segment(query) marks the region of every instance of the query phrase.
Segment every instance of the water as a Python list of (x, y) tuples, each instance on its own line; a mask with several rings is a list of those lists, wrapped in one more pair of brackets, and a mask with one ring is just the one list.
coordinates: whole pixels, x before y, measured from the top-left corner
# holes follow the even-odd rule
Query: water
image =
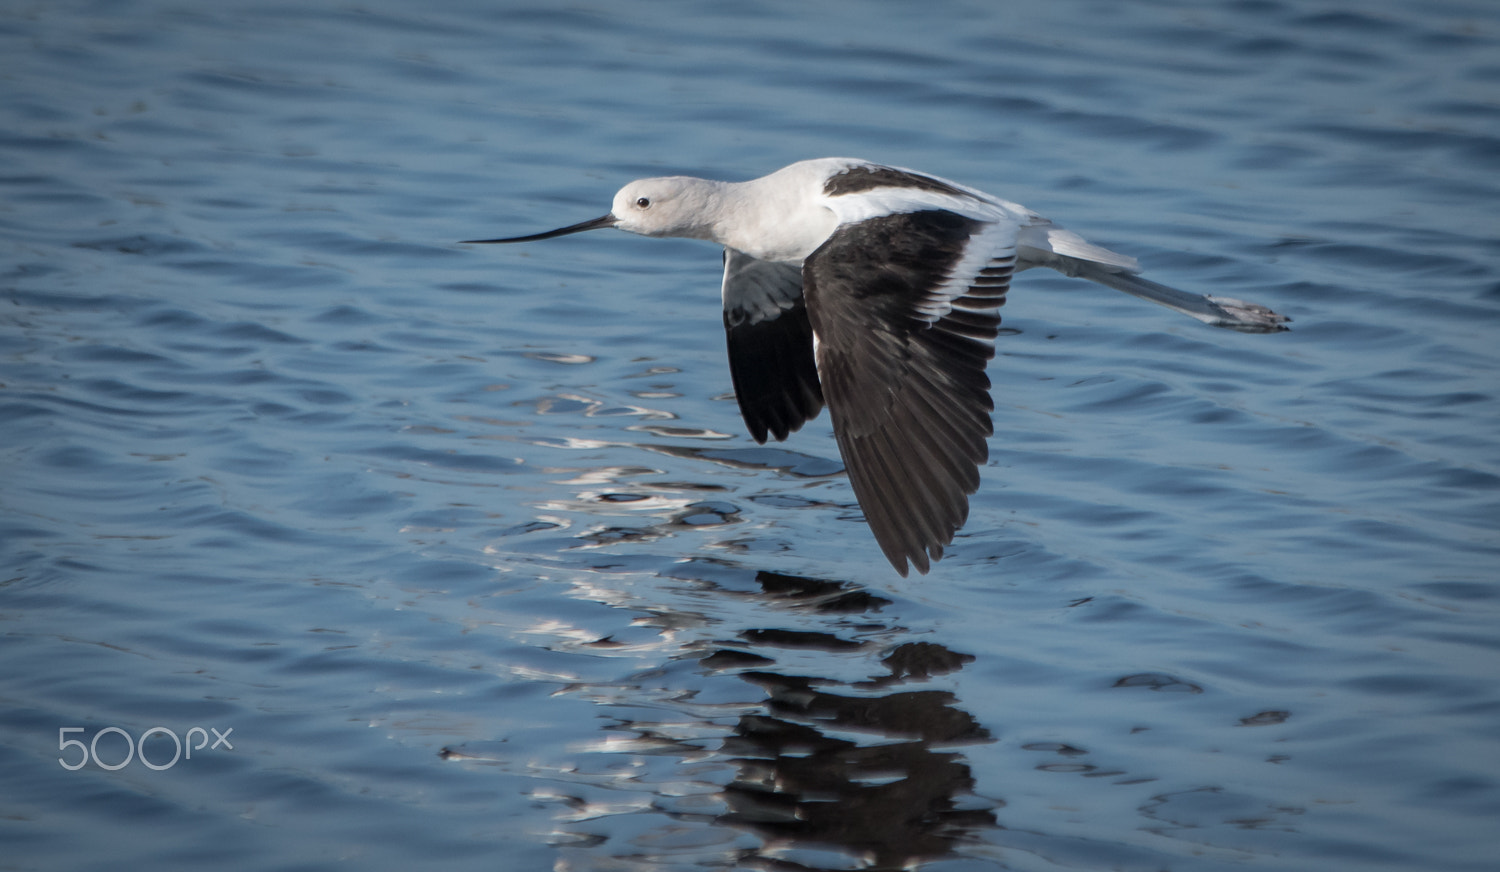
[[(1498, 386), (1500, 17), (1491, 3), (1196, 3), (620, 5), (162, 3), (10, 3), (0, 15), (0, 446), (0, 643), (0, 865), (13, 869), (558, 869), (1477, 870), (1493, 868), (1500, 797)], [(1291, 334), (1252, 337), (1214, 330), (1111, 291), (1031, 271), (1015, 284), (995, 365), (996, 436), (969, 525), (932, 576), (899, 580), (858, 517), (824, 417), (786, 444), (760, 448), (743, 435), (723, 359), (714, 249), (600, 233), (499, 251), (453, 241), (542, 230), (598, 215), (623, 181), (670, 172), (747, 179), (801, 158), (847, 154), (924, 169), (1015, 199), (1143, 262), (1156, 280), (1264, 303), (1297, 319)], [(228, 741), (167, 764), (194, 726)]]

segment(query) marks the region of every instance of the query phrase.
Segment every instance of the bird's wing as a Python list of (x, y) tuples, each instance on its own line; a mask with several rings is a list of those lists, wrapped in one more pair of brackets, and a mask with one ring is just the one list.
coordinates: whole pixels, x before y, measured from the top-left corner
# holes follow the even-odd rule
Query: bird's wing
[(813, 354), (813, 338), (803, 294), (801, 269), (795, 265), (763, 261), (727, 247), (724, 254), (723, 303), (731, 375), (742, 416), (756, 442), (764, 443), (769, 435), (781, 441), (819, 413), (824, 403)]
[(986, 368), (1000, 324), (997, 308), (1003, 304), (1015, 262), (1017, 223), (1003, 220), (985, 221), (936, 208), (874, 217), (843, 225), (804, 262), (803, 273), (808, 310), (816, 340), (816, 360), (838, 443), (857, 498), (879, 545), (895, 568), (905, 576), (908, 562), (924, 574), (968, 517), (968, 498), (979, 486), (979, 468), (986, 460), (992, 405)]

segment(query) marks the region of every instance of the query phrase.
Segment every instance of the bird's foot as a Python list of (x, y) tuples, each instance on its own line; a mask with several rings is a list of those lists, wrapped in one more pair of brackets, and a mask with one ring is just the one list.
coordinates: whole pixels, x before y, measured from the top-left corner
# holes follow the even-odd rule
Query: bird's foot
[(1285, 325), (1292, 320), (1275, 312), (1264, 306), (1232, 298), (1210, 296), (1206, 298), (1224, 312), (1225, 317), (1211, 323), (1216, 326), (1249, 333), (1265, 333), (1286, 331), (1290, 328)]

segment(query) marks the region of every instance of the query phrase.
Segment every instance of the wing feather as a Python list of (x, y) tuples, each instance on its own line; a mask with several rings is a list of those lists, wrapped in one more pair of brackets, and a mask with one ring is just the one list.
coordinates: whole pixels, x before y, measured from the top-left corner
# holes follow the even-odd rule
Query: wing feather
[(968, 498), (979, 486), (979, 466), (986, 462), (992, 405), (986, 368), (998, 333), (999, 313), (1014, 264), (1016, 225), (980, 220), (938, 208), (876, 217), (841, 226), (804, 264), (803, 273), (808, 312), (817, 341), (817, 367), (840, 449), (856, 495), (878, 544), (895, 568), (905, 576), (910, 566), (925, 574), (968, 517)]
[(764, 443), (769, 436), (782, 441), (821, 411), (823, 399), (813, 353), (813, 335), (803, 294), (801, 269), (792, 265), (762, 261), (733, 249), (726, 249), (723, 286), (724, 318), (731, 375), (738, 404), (747, 427), (757, 442)]

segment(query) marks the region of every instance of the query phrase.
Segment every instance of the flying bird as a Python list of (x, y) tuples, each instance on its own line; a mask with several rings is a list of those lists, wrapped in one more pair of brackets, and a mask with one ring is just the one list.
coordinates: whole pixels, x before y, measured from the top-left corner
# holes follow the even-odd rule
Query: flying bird
[(1095, 245), (1020, 205), (933, 175), (856, 159), (830, 158), (797, 162), (761, 178), (735, 183), (680, 176), (634, 180), (616, 193), (609, 214), (539, 234), (471, 243), (521, 243), (612, 227), (645, 236), (703, 239), (724, 246), (722, 297), (731, 376), (742, 417), (755, 441), (784, 440), (827, 405), (842, 459), (865, 519), (887, 559), (903, 577), (912, 566), (925, 575), (968, 518), (968, 497), (977, 490), (992, 428), (987, 362), (993, 357), (1000, 316), (1013, 274), (1034, 267), (1047, 267), (1161, 304), (1212, 326), (1254, 333), (1283, 332), (1289, 319), (1253, 302), (1187, 293), (1140, 277), (1136, 260)]

